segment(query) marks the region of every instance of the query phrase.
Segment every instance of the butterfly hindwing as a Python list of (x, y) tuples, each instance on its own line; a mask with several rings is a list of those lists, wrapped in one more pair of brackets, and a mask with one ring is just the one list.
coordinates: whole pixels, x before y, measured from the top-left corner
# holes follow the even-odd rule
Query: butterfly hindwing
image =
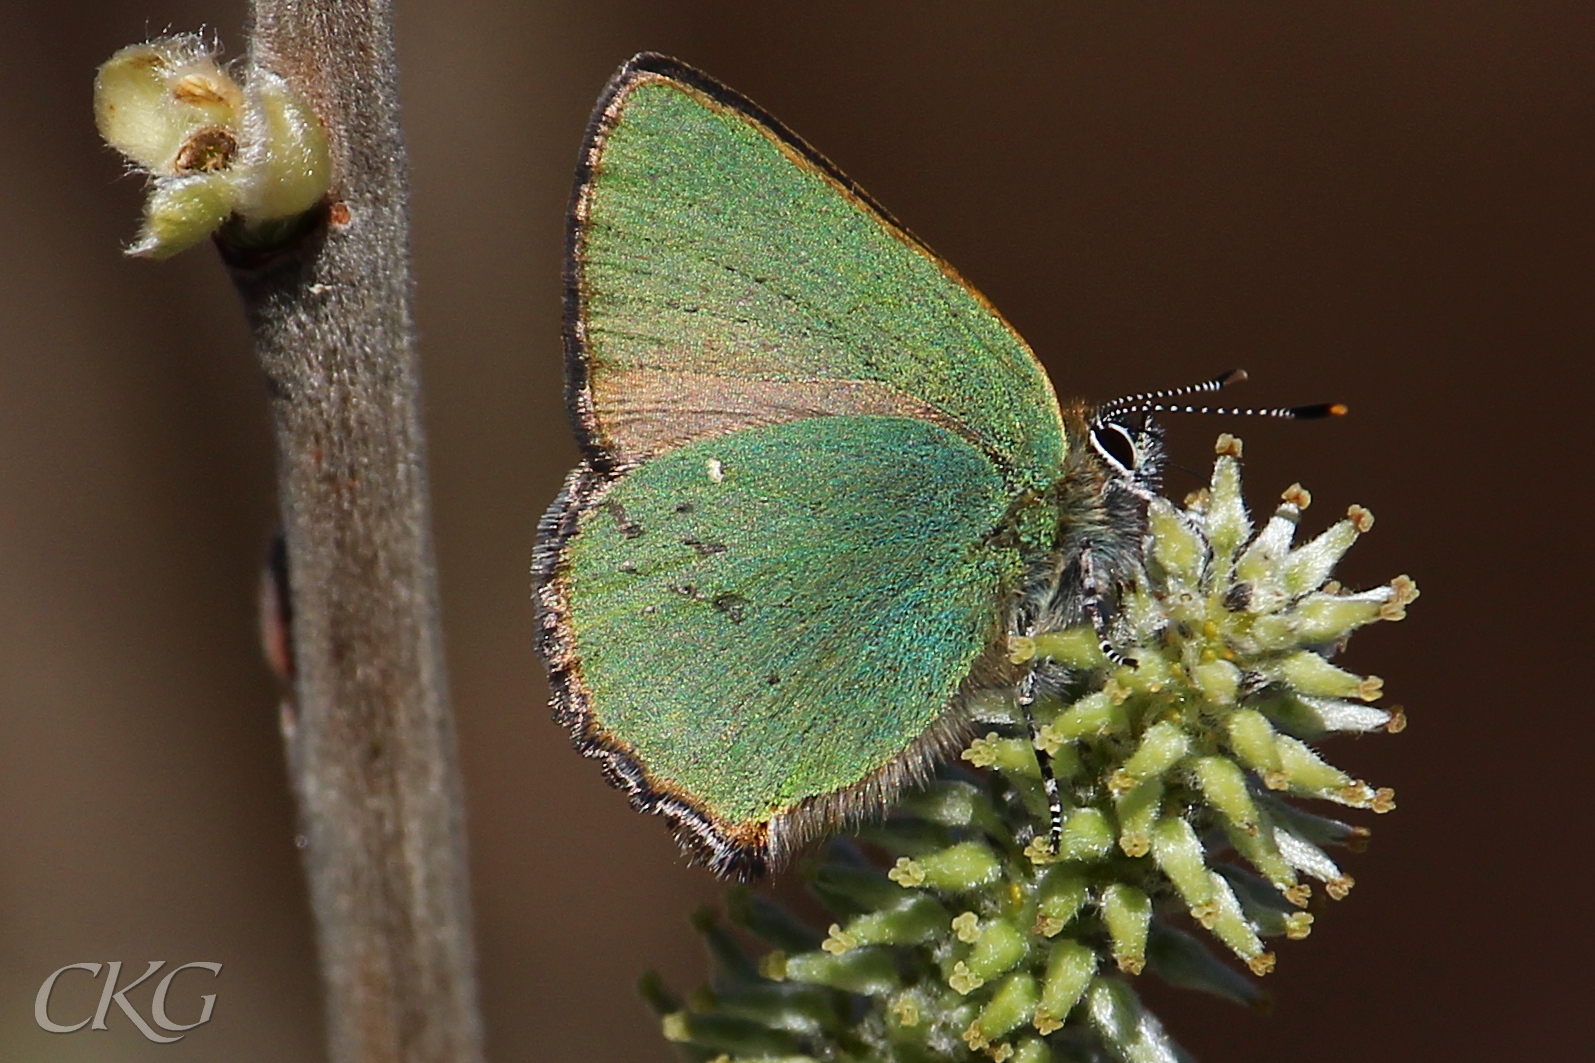
[(1003, 517), (1007, 489), (989, 461), (958, 435), (928, 421), (878, 416), (835, 416), (761, 427), (678, 447), (610, 482), (578, 479), (559, 549), (541, 593), (546, 614), (558, 622), (549, 657), (582, 738), (644, 807), (668, 813), (711, 861), (781, 857), (818, 829), (878, 802), (964, 733), (955, 705), (972, 671), (1001, 650), (1001, 605), (1019, 576), (1017, 553), (982, 543)]

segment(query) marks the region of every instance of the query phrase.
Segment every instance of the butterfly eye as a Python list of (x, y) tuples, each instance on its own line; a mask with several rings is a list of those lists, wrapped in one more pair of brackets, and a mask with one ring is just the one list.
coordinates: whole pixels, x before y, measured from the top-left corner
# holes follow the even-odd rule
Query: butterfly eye
[(1089, 434), (1092, 446), (1101, 456), (1124, 472), (1134, 471), (1139, 463), (1138, 449), (1127, 430), (1117, 423), (1109, 422), (1092, 425)]

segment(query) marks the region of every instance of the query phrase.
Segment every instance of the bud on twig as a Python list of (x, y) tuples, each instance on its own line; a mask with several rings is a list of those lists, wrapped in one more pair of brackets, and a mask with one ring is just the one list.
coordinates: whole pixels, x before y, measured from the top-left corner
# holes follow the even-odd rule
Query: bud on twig
[(143, 226), (127, 254), (162, 259), (196, 244), (236, 216), (246, 238), (305, 215), (323, 199), (331, 183), (331, 165), (325, 130), (303, 101), (277, 76), (261, 70), (242, 86), (216, 60), (215, 49), (196, 34), (182, 34), (120, 49), (100, 68), (95, 85), (95, 116), (102, 137), (151, 179)]

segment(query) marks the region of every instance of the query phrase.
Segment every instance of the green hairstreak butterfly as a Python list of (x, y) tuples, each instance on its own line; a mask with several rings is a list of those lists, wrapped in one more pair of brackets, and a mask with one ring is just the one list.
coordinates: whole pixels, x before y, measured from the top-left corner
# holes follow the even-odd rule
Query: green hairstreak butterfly
[[(583, 145), (568, 222), (565, 304), (567, 401), (584, 457), (540, 526), (533, 571), (541, 650), (549, 670), (555, 715), (639, 809), (663, 815), (691, 854), (723, 874), (754, 876), (836, 825), (874, 814), (971, 737), (967, 706), (983, 690), (1017, 689), (1022, 702), (1034, 674), (1009, 661), (1009, 636), (1091, 622), (1114, 660), (1105, 634), (1119, 591), (1139, 573), (1144, 512), (1160, 465), (1160, 435), (1149, 413), (1208, 384), (1091, 407), (1061, 403), (1029, 347), (983, 297), (840, 171), (758, 106), (700, 72), (665, 56), (640, 54), (618, 71), (599, 101)], [(1323, 408), (1272, 412), (1305, 417)]]

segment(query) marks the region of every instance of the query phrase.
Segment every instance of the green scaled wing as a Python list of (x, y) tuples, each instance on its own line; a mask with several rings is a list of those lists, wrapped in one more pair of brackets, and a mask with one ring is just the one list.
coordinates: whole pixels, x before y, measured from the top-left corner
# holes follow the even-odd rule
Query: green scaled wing
[(1015, 490), (1047, 488), (1058, 474), (1064, 445), (1058, 405), (1049, 381), (1027, 346), (984, 299), (822, 158), (749, 102), (697, 72), (658, 57), (639, 57), (620, 72), (601, 102), (585, 149), (573, 211), (567, 277), (572, 399), (591, 458), (626, 460), (650, 456), (697, 438), (763, 423), (844, 412), (897, 414), (939, 421), (967, 436), (993, 459)]
[(1024, 567), (1012, 537), (1000, 534), (1018, 501), (1040, 495), (1057, 477), (1066, 443), (1054, 393), (1026, 345), (983, 299), (821, 157), (744, 98), (676, 61), (643, 54), (621, 69), (598, 105), (584, 150), (571, 212), (567, 269), (568, 400), (586, 458), (541, 526), (535, 572), (541, 647), (549, 666), (557, 714), (639, 808), (664, 814), (694, 853), (725, 873), (754, 874), (839, 821), (873, 811), (964, 737), (962, 701), (981, 677), (1000, 673), (1007, 609)]

